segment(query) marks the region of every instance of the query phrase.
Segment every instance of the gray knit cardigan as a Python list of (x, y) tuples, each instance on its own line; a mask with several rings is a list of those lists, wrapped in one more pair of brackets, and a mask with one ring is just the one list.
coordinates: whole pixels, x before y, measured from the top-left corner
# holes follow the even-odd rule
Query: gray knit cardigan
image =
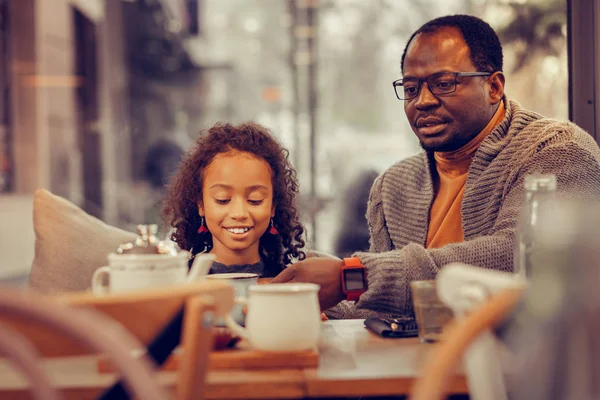
[(485, 139), (477, 150), (469, 169), (461, 209), (465, 242), (452, 244), (436, 249), (425, 249), (429, 220), (429, 211), (434, 198), (432, 173), (436, 173), (434, 163), (429, 155), (423, 152), (397, 163), (377, 178), (371, 190), (367, 213), (370, 235), (370, 251), (356, 253), (367, 268), (369, 288), (356, 305), (344, 302), (326, 312), (330, 318), (364, 318), (377, 315), (413, 315), (409, 282), (415, 280), (434, 279), (440, 268), (451, 262), (460, 262), (501, 271), (512, 271), (515, 236), (518, 216), (524, 197), (524, 176), (531, 173), (551, 173), (557, 176), (557, 193), (570, 196), (600, 199), (600, 150), (592, 137), (572, 123), (547, 119), (536, 113), (524, 109), (515, 101), (504, 100), (506, 107), (505, 118)]

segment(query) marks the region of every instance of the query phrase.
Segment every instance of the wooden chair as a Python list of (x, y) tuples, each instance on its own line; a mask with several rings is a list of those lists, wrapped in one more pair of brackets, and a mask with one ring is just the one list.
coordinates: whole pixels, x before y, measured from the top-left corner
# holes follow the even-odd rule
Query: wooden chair
[[(139, 346), (139, 342), (113, 321), (99, 313), (88, 310), (73, 310), (46, 300), (41, 296), (37, 296), (30, 293), (26, 295), (8, 287), (0, 289), (0, 318), (5, 322), (16, 322), (39, 329), (38, 333), (51, 332), (56, 336), (66, 339), (107, 355), (115, 364), (132, 394), (139, 398), (157, 400), (166, 398), (166, 392), (154, 383), (151, 364), (145, 358), (137, 359), (131, 357), (131, 352)], [(47, 400), (61, 398), (49, 384), (39, 366), (39, 360), (34, 349), (25, 338), (24, 332), (3, 326), (3, 339), (0, 343), (4, 352), (22, 369), (26, 376), (30, 378), (35, 398)], [(14, 341), (12, 351), (7, 340)]]
[(39, 355), (33, 346), (23, 336), (13, 329), (0, 324), (0, 357), (8, 358), (28, 379), (31, 384), (31, 391), (34, 399), (41, 400), (57, 400), (61, 398), (52, 386), (46, 376), (40, 364), (40, 359)]
[[(429, 356), (421, 377), (412, 389), (411, 400), (435, 400), (444, 398), (445, 391), (450, 377), (465, 351), (481, 334), (491, 329), (503, 321), (515, 307), (523, 295), (523, 288), (509, 288), (491, 295), (484, 304), (474, 310), (463, 319), (457, 321), (446, 330), (443, 341), (435, 345), (435, 349)], [(495, 354), (487, 354), (488, 357), (495, 357)], [(489, 380), (493, 382), (494, 378)]]
[[(201, 399), (203, 395), (209, 353), (212, 347), (212, 323), (215, 318), (226, 314), (234, 304), (234, 291), (232, 286), (224, 282), (204, 281), (149, 290), (102, 296), (96, 296), (91, 293), (74, 292), (42, 297), (46, 300), (72, 308), (92, 310), (103, 314), (120, 323), (120, 330), (133, 335), (145, 346), (185, 307), (181, 344), (184, 349), (181, 359), (177, 385), (177, 399)], [(35, 344), (39, 352), (48, 357), (60, 357), (90, 354), (90, 350), (60, 335), (46, 329), (42, 331), (28, 321), (11, 319), (10, 324)], [(30, 296), (24, 292), (20, 296)]]

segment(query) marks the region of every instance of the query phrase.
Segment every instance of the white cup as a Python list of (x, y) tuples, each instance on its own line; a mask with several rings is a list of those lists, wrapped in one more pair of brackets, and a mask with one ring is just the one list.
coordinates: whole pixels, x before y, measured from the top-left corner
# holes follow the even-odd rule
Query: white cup
[(247, 304), (246, 328), (241, 327), (230, 315), (226, 317), (227, 326), (235, 333), (249, 341), (251, 346), (259, 350), (272, 351), (297, 351), (317, 348), (321, 324), (318, 297), (319, 285), (308, 283), (296, 283), (294, 284), (269, 284), (252, 286), (248, 287), (248, 295), (246, 299), (236, 298), (236, 303)]
[[(189, 252), (181, 251), (177, 255), (157, 254), (120, 254), (112, 253), (108, 255), (109, 265), (98, 268), (94, 273), (92, 279), (92, 289), (95, 294), (102, 294), (137, 290), (181, 283), (187, 279)], [(108, 285), (105, 285), (105, 276), (108, 276)]]
[[(258, 278), (258, 274), (254, 273), (222, 273), (218, 274), (214, 274), (206, 275), (206, 279), (211, 280), (217, 280), (226, 281), (234, 287), (236, 297), (243, 298), (247, 297), (249, 287), (257, 284)], [(236, 304), (230, 312), (231, 315), (236, 322), (241, 325), (245, 325), (245, 316), (243, 312), (243, 304)], [(218, 321), (216, 325), (224, 325), (225, 321)]]

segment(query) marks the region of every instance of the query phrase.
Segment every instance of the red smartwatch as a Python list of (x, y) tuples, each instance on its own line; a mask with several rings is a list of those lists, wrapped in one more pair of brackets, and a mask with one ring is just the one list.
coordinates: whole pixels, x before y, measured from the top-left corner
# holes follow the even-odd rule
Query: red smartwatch
[(346, 300), (351, 301), (358, 301), (359, 297), (368, 289), (367, 276), (367, 272), (365, 266), (363, 265), (358, 257), (351, 257), (349, 258), (344, 258), (341, 270), (342, 291), (346, 296)]

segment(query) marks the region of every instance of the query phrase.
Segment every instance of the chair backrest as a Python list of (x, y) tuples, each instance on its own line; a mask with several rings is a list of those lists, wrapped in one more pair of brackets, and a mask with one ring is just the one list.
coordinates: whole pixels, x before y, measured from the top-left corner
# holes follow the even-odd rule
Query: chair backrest
[[(4, 322), (30, 323), (42, 331), (49, 332), (82, 344), (90, 349), (90, 351), (103, 353), (114, 362), (116, 368), (122, 375), (126, 385), (133, 396), (139, 398), (157, 400), (168, 398), (167, 393), (154, 382), (152, 374), (153, 368), (147, 358), (134, 359), (131, 355), (132, 351), (140, 346), (139, 342), (118, 324), (109, 318), (93, 310), (74, 310), (47, 300), (44, 296), (39, 296), (32, 293), (26, 293), (5, 286), (0, 292), (0, 319)], [(8, 329), (8, 335), (12, 335), (21, 351), (7, 352), (33, 381), (33, 390), (38, 398), (49, 399), (57, 398), (54, 391), (41, 392), (39, 384), (47, 385), (47, 381), (40, 377), (39, 369), (32, 368), (30, 363), (36, 360), (31, 349), (25, 342), (26, 333)]]
[[(88, 292), (70, 292), (51, 295), (42, 295), (46, 300), (77, 308), (94, 309), (118, 322), (143, 344), (147, 345), (164, 326), (182, 309), (189, 298), (200, 295), (214, 300), (217, 315), (224, 315), (233, 305), (233, 290), (228, 284), (221, 282), (210, 282), (206, 281), (155, 289), (98, 296)], [(69, 338), (65, 338), (60, 334), (47, 331), (43, 332), (37, 331), (35, 324), (29, 321), (15, 320), (10, 323), (19, 331), (25, 334), (36, 347), (41, 354), (48, 357), (61, 357), (90, 354), (89, 349), (72, 342)]]
[[(73, 308), (94, 310), (103, 314), (120, 323), (121, 330), (127, 331), (144, 345), (149, 344), (156, 335), (185, 307), (186, 311), (184, 315), (182, 342), (184, 348), (189, 347), (197, 351), (184, 351), (182, 356), (178, 386), (178, 398), (183, 399), (201, 397), (212, 340), (210, 324), (202, 324), (203, 313), (209, 311), (216, 317), (225, 315), (234, 304), (234, 288), (226, 282), (210, 281), (201, 281), (187, 284), (139, 291), (98, 296), (88, 292), (74, 292), (43, 296), (44, 300)], [(57, 332), (42, 328), (38, 323), (21, 319), (9, 318), (7, 322), (27, 337), (36, 347), (40, 353), (48, 357), (60, 357), (90, 354), (90, 349)]]
[[(460, 321), (484, 304), (493, 294), (497, 294), (506, 289), (515, 289), (519, 293), (526, 288), (528, 284), (526, 279), (519, 275), (477, 267), (461, 263), (453, 263), (443, 267), (436, 278), (438, 294), (441, 300), (451, 307), (456, 319)], [(507, 393), (503, 370), (502, 355), (503, 347), (494, 333), (491, 329), (484, 329), (476, 338), (471, 341), (465, 351), (463, 358), (463, 365), (469, 387), (470, 398), (474, 400), (507, 400)]]
[[(490, 333), (491, 329), (503, 321), (514, 308), (523, 295), (523, 288), (508, 288), (492, 295), (481, 306), (477, 307), (463, 319), (455, 321), (444, 334), (444, 340), (436, 345), (435, 349), (429, 356), (422, 375), (413, 388), (410, 400), (437, 400), (443, 398), (450, 377), (463, 354), (482, 334)], [(491, 395), (487, 399), (494, 399), (507, 395), (502, 392), (498, 392), (495, 387), (487, 387), (482, 391)], [(471, 383), (476, 381), (474, 374), (480, 373), (472, 370), (467, 370), (467, 376), (471, 392)], [(482, 380), (487, 384), (493, 384), (498, 376), (482, 376)], [(495, 354), (484, 354), (489, 358), (495, 358)], [(487, 342), (485, 352), (487, 353)]]
[(7, 357), (20, 371), (25, 376), (26, 376), (31, 384), (31, 390), (33, 398), (37, 400), (57, 400), (62, 398), (52, 386), (41, 367), (39, 355), (33, 346), (29, 343), (25, 337), (10, 327), (0, 324), (0, 357)]

